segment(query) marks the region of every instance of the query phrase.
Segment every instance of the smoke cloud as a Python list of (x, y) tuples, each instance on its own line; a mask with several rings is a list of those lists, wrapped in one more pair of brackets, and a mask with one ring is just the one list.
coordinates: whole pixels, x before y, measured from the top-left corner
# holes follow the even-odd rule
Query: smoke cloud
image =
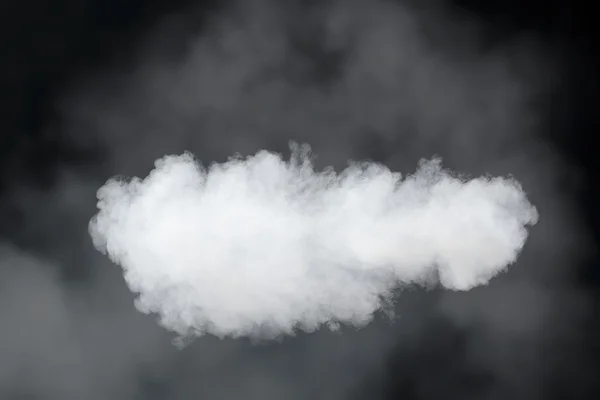
[(140, 295), (135, 302), (139, 311), (159, 314), (161, 325), (181, 336), (203, 336), (269, 338), (301, 330), (311, 332), (325, 325), (335, 330), (340, 323), (360, 327), (370, 323), (374, 313), (393, 300), (394, 290), (410, 284), (439, 284), (450, 290), (465, 290), (486, 283), (516, 259), (527, 238), (527, 226), (537, 223), (537, 211), (515, 179), (482, 177), (471, 180), (443, 169), (439, 159), (422, 160), (415, 174), (404, 177), (380, 164), (369, 162), (352, 162), (344, 171), (314, 169), (309, 146), (291, 145), (291, 159), (264, 150), (246, 158), (239, 156), (205, 167), (189, 153), (160, 158), (147, 178), (111, 179), (98, 191), (99, 212), (91, 221), (90, 230), (95, 246), (123, 268), (129, 288)]

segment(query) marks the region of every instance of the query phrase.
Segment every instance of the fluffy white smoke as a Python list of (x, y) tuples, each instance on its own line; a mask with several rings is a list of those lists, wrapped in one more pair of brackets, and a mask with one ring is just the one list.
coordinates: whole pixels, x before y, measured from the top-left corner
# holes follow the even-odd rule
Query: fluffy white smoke
[(314, 170), (308, 147), (292, 146), (292, 157), (288, 160), (265, 150), (246, 158), (239, 157), (205, 168), (189, 154), (163, 157), (155, 163), (156, 168), (144, 179), (111, 179), (98, 191), (99, 211), (90, 224), (90, 232), (96, 247), (121, 266), (130, 289), (139, 295), (136, 305), (141, 312), (158, 314), (161, 325), (183, 337), (210, 334), (222, 337), (260, 337), (293, 334), (296, 329), (312, 331), (325, 324), (334, 329), (340, 323), (363, 326), (390, 300), (392, 291), (409, 283), (440, 284), (449, 289), (466, 290), (485, 283), (515, 261), (527, 238), (526, 226), (537, 223), (538, 214), (515, 179), (484, 177), (468, 180), (442, 169), (439, 160), (423, 161), (415, 174), (404, 177), (376, 163), (352, 163), (341, 173)]

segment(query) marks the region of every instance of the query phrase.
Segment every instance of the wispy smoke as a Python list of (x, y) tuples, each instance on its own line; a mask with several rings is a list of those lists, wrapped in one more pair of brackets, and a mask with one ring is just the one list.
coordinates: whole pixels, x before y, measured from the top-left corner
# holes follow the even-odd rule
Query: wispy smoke
[(123, 267), (129, 288), (138, 294), (137, 308), (144, 313), (157, 313), (163, 326), (183, 336), (199, 335), (268, 337), (293, 333), (296, 328), (311, 332), (326, 324), (335, 329), (339, 323), (364, 326), (400, 286), (414, 283), (429, 284), (439, 281), (446, 289), (465, 290), (487, 282), (516, 259), (527, 238), (526, 226), (537, 223), (537, 212), (527, 199), (518, 182), (510, 178), (490, 178), (464, 179), (441, 168), (440, 160), (422, 161), (416, 173), (405, 178), (376, 163), (352, 163), (340, 174), (331, 169), (319, 171), (312, 167), (309, 147), (293, 145), (290, 161), (266, 150), (245, 158), (239, 157), (205, 168), (189, 154), (162, 157), (146, 179), (112, 179), (98, 191), (99, 211), (89, 226), (96, 248), (108, 253), (111, 259)]

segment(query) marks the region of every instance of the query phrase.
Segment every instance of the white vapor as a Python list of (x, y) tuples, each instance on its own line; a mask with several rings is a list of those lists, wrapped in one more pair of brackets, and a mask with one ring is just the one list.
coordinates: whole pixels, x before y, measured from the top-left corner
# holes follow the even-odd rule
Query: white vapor
[(414, 175), (404, 177), (377, 163), (352, 163), (341, 174), (329, 169), (318, 171), (313, 168), (309, 147), (292, 145), (292, 157), (285, 161), (280, 155), (264, 151), (245, 158), (239, 157), (205, 168), (189, 154), (165, 157), (155, 162), (156, 167), (146, 179), (110, 179), (98, 192), (98, 213), (90, 223), (90, 233), (97, 249), (107, 253), (114, 262), (122, 266), (129, 288), (140, 295), (135, 304), (141, 312), (159, 314), (161, 325), (183, 337), (211, 334), (221, 337), (269, 337), (293, 333), (297, 329), (312, 331), (325, 324), (334, 329), (341, 323), (362, 327), (372, 319), (373, 313), (390, 301), (393, 290), (412, 283), (429, 284), (440, 282), (447, 289), (466, 290), (485, 283), (515, 261), (527, 238), (526, 226), (537, 223), (538, 214), (515, 179), (482, 177), (468, 180), (442, 169), (439, 160), (423, 161)]

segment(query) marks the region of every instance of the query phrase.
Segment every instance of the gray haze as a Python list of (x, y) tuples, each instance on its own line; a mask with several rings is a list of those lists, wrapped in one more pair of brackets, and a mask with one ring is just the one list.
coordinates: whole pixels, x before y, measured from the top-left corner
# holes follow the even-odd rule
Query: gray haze
[[(24, 215), (14, 235), (36, 241), (40, 250), (34, 255), (6, 245), (1, 252), (2, 287), (0, 301), (2, 321), (0, 359), (0, 398), (26, 394), (46, 399), (310, 399), (378, 398), (376, 392), (361, 395), (360, 387), (376, 387), (392, 347), (399, 362), (410, 360), (398, 373), (410, 377), (420, 398), (528, 399), (543, 398), (541, 381), (552, 368), (569, 368), (569, 354), (576, 354), (577, 324), (589, 305), (569, 285), (573, 262), (587, 250), (569, 199), (560, 194), (559, 179), (574, 177), (549, 146), (536, 138), (542, 112), (533, 100), (551, 83), (549, 58), (528, 38), (483, 52), (476, 22), (434, 8), (417, 10), (385, 1), (331, 1), (306, 11), (291, 1), (259, 0), (225, 10), (200, 33), (194, 27), (194, 12), (171, 16), (151, 34), (141, 48), (135, 66), (74, 82), (62, 105), (69, 124), (66, 134), (79, 146), (104, 148), (104, 161), (96, 168), (64, 171), (53, 190), (37, 193), (25, 187), (10, 199)], [(542, 217), (532, 233), (517, 265), (487, 286), (464, 293), (405, 291), (399, 296), (394, 324), (382, 318), (362, 330), (343, 329), (338, 333), (323, 331), (258, 346), (242, 341), (201, 338), (182, 351), (172, 349), (171, 338), (151, 318), (137, 313), (119, 269), (95, 251), (87, 234), (87, 223), (95, 211), (95, 191), (113, 174), (146, 176), (156, 158), (189, 150), (203, 160), (223, 161), (233, 153), (251, 154), (261, 149), (285, 151), (289, 139), (309, 143), (318, 155), (317, 164), (344, 168), (347, 159), (374, 159), (401, 173), (412, 172), (419, 159), (440, 155), (449, 169), (475, 174), (515, 175)], [(486, 371), (492, 378), (479, 392), (464, 393), (452, 377), (463, 370)], [(465, 347), (439, 344), (439, 319), (447, 321), (444, 329), (458, 329), (468, 336)], [(432, 369), (425, 356), (428, 348), (438, 349), (450, 359), (441, 371)], [(85, 278), (77, 283), (64, 277), (64, 271), (83, 271)]]

